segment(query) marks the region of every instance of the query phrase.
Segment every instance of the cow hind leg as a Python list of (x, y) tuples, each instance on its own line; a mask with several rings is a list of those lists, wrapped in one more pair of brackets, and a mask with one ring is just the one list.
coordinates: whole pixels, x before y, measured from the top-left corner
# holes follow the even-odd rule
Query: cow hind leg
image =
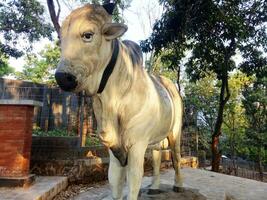
[(172, 153), (172, 159), (173, 165), (175, 172), (175, 177), (173, 189), (176, 192), (182, 192), (183, 190), (183, 181), (181, 173), (181, 161), (180, 144), (181, 130), (180, 130), (176, 132), (172, 132), (168, 137), (168, 138)]
[(139, 143), (135, 144), (129, 149), (128, 154), (128, 167), (127, 174), (129, 189), (127, 200), (137, 200), (140, 188), (144, 170), (144, 157), (147, 146), (147, 144), (143, 142), (137, 142)]
[(110, 157), (110, 162), (109, 166), (108, 177), (112, 192), (112, 198), (115, 200), (122, 200), (123, 198), (123, 188), (126, 178), (126, 171), (125, 167), (122, 167), (120, 161), (113, 155), (112, 151), (109, 151)]
[(152, 183), (148, 191), (148, 194), (159, 194), (160, 192), (159, 188), (160, 182), (160, 173), (161, 157), (161, 150), (160, 148), (158, 149), (154, 149), (152, 152), (152, 160), (153, 170), (153, 174)]

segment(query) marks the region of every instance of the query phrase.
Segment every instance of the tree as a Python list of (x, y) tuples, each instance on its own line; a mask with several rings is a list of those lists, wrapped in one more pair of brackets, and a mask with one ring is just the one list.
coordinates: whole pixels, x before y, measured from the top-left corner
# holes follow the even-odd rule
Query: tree
[(198, 80), (194, 83), (188, 81), (185, 85), (185, 93), (184, 102), (186, 111), (185, 114), (186, 118), (186, 122), (198, 129), (200, 134), (199, 137), (199, 143), (200, 149), (204, 150), (208, 150), (210, 142), (210, 134), (214, 128), (216, 119), (217, 109), (216, 110), (219, 97), (218, 82), (214, 73), (209, 72), (203, 78)]
[(230, 155), (232, 159), (233, 169), (236, 176), (237, 174), (237, 168), (235, 160), (236, 156), (245, 155), (247, 149), (244, 143), (245, 135), (245, 131), (247, 127), (248, 123), (245, 114), (245, 110), (242, 103), (242, 92), (246, 86), (252, 83), (253, 79), (252, 77), (249, 77), (242, 73), (238, 71), (230, 76), (229, 81), (229, 86), (231, 90), (231, 96), (225, 107), (224, 115), (224, 119), (222, 129), (226, 136), (224, 142), (222, 142), (222, 149), (224, 149), (225, 153)]
[[(151, 55), (151, 57), (149, 61), (147, 62), (153, 62), (149, 64), (151, 67), (151, 69), (147, 69), (149, 73), (155, 74), (159, 74), (164, 76), (170, 79), (174, 82), (178, 81), (177, 80), (177, 71), (176, 73), (175, 69), (170, 69), (169, 64), (169, 62), (163, 62), (161, 61), (165, 59), (165, 57), (168, 57), (171, 53), (170, 51), (167, 51), (163, 52), (159, 55), (155, 56)], [(180, 85), (179, 86), (180, 88)]]
[[(51, 19), (52, 22), (57, 33), (59, 40), (60, 38), (60, 30), (59, 17), (61, 12), (61, 8), (60, 4), (58, 0), (56, 1), (57, 5), (57, 10), (56, 12), (56, 7), (54, 1), (55, 0), (47, 0), (47, 4)], [(125, 9), (129, 7), (132, 0), (117, 0), (116, 2), (116, 6), (113, 13), (113, 19), (116, 21), (123, 21), (123, 12)], [(112, 2), (109, 0), (75, 0), (81, 4), (90, 3), (98, 4), (103, 3), (101, 4), (106, 4)], [(72, 10), (74, 8), (70, 6), (69, 6)], [(120, 9), (121, 11), (122, 13), (120, 13)]]
[(52, 0), (47, 0), (47, 4), (51, 20), (56, 31), (58, 36), (58, 39), (60, 39), (60, 31), (59, 18), (61, 10), (61, 7), (58, 0), (57, 1), (57, 3), (58, 9), (56, 13), (55, 8), (54, 1)]
[(258, 163), (258, 168), (260, 175), (261, 181), (263, 178), (263, 164), (267, 162), (267, 104), (267, 77), (262, 77), (264, 78), (259, 78), (251, 85), (247, 87), (243, 93), (244, 97), (243, 102), (245, 109), (246, 116), (249, 123), (248, 127), (246, 130), (246, 144), (250, 152), (250, 158)]
[(7, 75), (15, 71), (14, 70), (10, 65), (9, 67), (8, 60), (8, 59), (3, 53), (2, 56), (0, 51), (0, 77), (4, 77), (2, 76)]
[[(218, 171), (220, 162), (219, 138), (222, 134), (221, 130), (222, 126), (225, 107), (230, 97), (230, 92), (228, 80), (229, 73), (238, 67), (233, 60), (233, 56), (238, 52), (243, 56), (244, 61), (239, 67), (245, 71), (254, 71), (254, 69), (262, 69), (262, 66), (266, 65), (266, 56), (262, 52), (267, 49), (267, 34), (266, 30), (267, 14), (267, 2), (264, 0), (191, 0), (161, 0), (160, 2), (164, 5), (165, 9), (161, 19), (154, 25), (153, 32), (149, 38), (141, 43), (142, 47), (144, 51), (149, 51), (154, 47), (157, 54), (170, 48), (176, 51), (174, 55), (179, 62), (185, 55), (185, 50), (191, 50), (191, 55), (186, 64), (186, 71), (192, 81), (196, 81), (203, 76), (205, 71), (210, 71), (215, 73), (219, 81), (221, 81), (220, 92), (215, 126), (212, 132), (212, 142), (211, 146), (212, 152), (212, 171)], [(176, 67), (179, 63), (173, 66)]]
[(60, 50), (57, 44), (52, 45), (48, 45), (38, 54), (31, 53), (26, 55), (26, 63), (23, 68), (23, 72), (16, 72), (15, 74), (16, 78), (24, 80), (29, 80), (36, 83), (45, 83), (51, 85), (55, 85), (54, 70), (55, 70), (60, 58)]
[[(153, 27), (153, 26), (157, 19), (159, 19), (162, 13), (162, 6), (159, 6), (157, 0), (148, 0), (146, 1), (142, 1), (144, 2), (140, 5), (139, 5), (138, 9), (131, 9), (131, 12), (135, 14), (136, 16), (137, 21), (138, 21), (142, 31), (144, 37), (145, 36), (146, 37), (151, 34)], [(172, 71), (159, 65), (163, 64), (161, 61), (161, 56), (159, 56), (155, 57), (153, 51), (149, 52), (151, 53), (145, 53), (144, 56), (144, 61), (145, 66), (144, 66), (149, 73), (153, 71), (164, 70), (164, 72), (170, 72)]]
[[(15, 0), (13, 1), (9, 0), (5, 0), (0, 3), (0, 34), (1, 38), (0, 45), (0, 59), (1, 67), (7, 67), (2, 63), (5, 63), (5, 59), (8, 59), (9, 57), (13, 57), (17, 58), (23, 55), (23, 49), (18, 48), (19, 40), (24, 40), (30, 43), (40, 40), (43, 37), (47, 37), (51, 39), (52, 27), (45, 21), (44, 14), (44, 7), (36, 0)], [(26, 44), (24, 48), (28, 48), (32, 45)]]

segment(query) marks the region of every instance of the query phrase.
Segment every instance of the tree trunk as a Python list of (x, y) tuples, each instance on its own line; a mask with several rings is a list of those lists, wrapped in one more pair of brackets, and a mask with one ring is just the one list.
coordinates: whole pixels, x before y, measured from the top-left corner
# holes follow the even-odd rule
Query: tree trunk
[(234, 123), (233, 121), (232, 128), (230, 130), (230, 144), (229, 142), (230, 150), (231, 159), (232, 163), (230, 175), (231, 174), (233, 170), (235, 176), (237, 176), (238, 175), (237, 170), (236, 157), (236, 152), (235, 147), (236, 143), (236, 139), (235, 135), (236, 136), (235, 132), (236, 132), (234, 127)]
[(219, 73), (222, 82), (219, 101), (219, 105), (218, 114), (215, 125), (214, 131), (212, 137), (212, 143), (211, 147), (212, 153), (212, 171), (219, 172), (219, 170), (221, 155), (219, 148), (219, 138), (222, 133), (221, 134), (221, 129), (223, 121), (223, 116), (224, 108), (230, 97), (230, 94), (228, 82), (228, 71), (230, 68), (230, 59), (235, 53), (236, 47), (236, 43), (234, 37), (231, 37), (231, 42), (229, 47), (225, 49), (224, 54), (224, 63), (221, 67), (222, 71), (223, 70), (221, 74)]
[(56, 31), (59, 39), (60, 39), (60, 30), (59, 19), (60, 9), (60, 5), (58, 1), (57, 0), (58, 8), (58, 12), (56, 15), (54, 1), (52, 0), (47, 0), (48, 9), (50, 14), (51, 20)]
[(212, 151), (212, 171), (218, 172), (219, 171), (220, 161), (221, 156), (218, 145), (219, 145), (219, 136), (222, 134), (220, 133), (216, 135), (213, 135), (212, 138), (212, 147), (211, 145)]
[(236, 145), (236, 137), (235, 130), (233, 127), (232, 134), (233, 134), (232, 139), (232, 161), (234, 173), (235, 176), (239, 175), (238, 174), (238, 172), (236, 160), (236, 147), (235, 149)]
[(259, 177), (260, 181), (263, 181), (263, 166), (261, 156), (261, 145), (259, 145), (258, 150), (258, 163)]
[(177, 81), (176, 81), (179, 91), (180, 92), (181, 92), (180, 79), (180, 67), (178, 67), (177, 72)]
[[(220, 161), (221, 159), (221, 154), (219, 148), (219, 138), (222, 133), (221, 134), (221, 129), (223, 121), (223, 116), (224, 108), (226, 104), (230, 97), (229, 89), (228, 84), (228, 78), (227, 71), (222, 78), (222, 82), (220, 94), (220, 99), (218, 113), (212, 138), (211, 150), (212, 152), (212, 171), (219, 172)], [(226, 92), (226, 96), (225, 94)]]

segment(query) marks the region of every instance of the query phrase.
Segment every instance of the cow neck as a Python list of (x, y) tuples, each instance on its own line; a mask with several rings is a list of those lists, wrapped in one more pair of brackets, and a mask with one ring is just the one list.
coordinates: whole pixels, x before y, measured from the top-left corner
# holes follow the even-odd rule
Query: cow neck
[(105, 88), (106, 84), (107, 84), (108, 80), (112, 73), (116, 64), (117, 58), (118, 58), (119, 48), (119, 43), (117, 39), (113, 40), (113, 50), (111, 58), (102, 75), (101, 81), (97, 92), (98, 94), (102, 93)]

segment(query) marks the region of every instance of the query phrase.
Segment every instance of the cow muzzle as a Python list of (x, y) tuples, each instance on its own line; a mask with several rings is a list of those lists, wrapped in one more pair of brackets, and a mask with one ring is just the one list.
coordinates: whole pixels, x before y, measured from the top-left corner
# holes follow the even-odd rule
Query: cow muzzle
[(55, 74), (55, 78), (57, 83), (60, 87), (62, 90), (67, 91), (72, 91), (76, 88), (78, 84), (77, 80), (75, 76), (69, 73), (63, 72), (56, 72)]

